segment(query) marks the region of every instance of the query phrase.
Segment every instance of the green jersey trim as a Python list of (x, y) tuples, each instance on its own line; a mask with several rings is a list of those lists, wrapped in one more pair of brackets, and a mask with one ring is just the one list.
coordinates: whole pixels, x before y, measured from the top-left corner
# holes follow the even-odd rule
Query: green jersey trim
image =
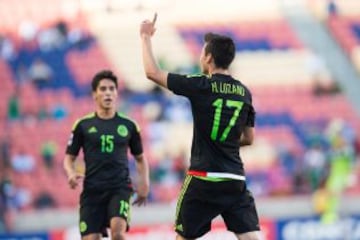
[(132, 122), (132, 124), (133, 122), (136, 128), (137, 132), (140, 132), (141, 129), (140, 128), (136, 121), (133, 121), (135, 120), (129, 118), (129, 117), (124, 114), (120, 112), (117, 112), (117, 114), (118, 116), (128, 120)]
[(95, 113), (93, 112), (91, 113), (90, 113), (86, 115), (81, 118), (77, 119), (73, 125), (72, 130), (73, 132), (77, 126), (78, 125), (80, 121), (87, 119), (89, 119), (95, 117)]
[(198, 73), (200, 74), (189, 74), (185, 76), (188, 78), (197, 77), (201, 77), (205, 76), (205, 77), (209, 78), (209, 75)]

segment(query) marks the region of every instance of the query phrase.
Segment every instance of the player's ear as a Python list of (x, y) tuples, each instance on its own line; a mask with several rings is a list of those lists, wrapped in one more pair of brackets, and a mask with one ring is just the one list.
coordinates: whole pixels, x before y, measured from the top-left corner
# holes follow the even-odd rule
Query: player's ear
[(211, 53), (207, 53), (209, 54), (206, 54), (205, 58), (205, 62), (208, 64), (210, 64), (213, 60), (212, 54)]
[(92, 91), (92, 97), (95, 101), (97, 99), (96, 92), (94, 91)]

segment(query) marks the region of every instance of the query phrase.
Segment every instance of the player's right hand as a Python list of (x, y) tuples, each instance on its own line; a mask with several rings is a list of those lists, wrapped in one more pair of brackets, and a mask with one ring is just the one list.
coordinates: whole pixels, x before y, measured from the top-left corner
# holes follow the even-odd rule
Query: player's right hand
[(157, 13), (155, 13), (152, 21), (148, 20), (144, 20), (141, 24), (140, 29), (140, 35), (142, 36), (146, 35), (147, 36), (152, 36), (154, 34), (156, 30), (155, 25), (157, 18)]
[(69, 174), (68, 177), (68, 183), (71, 189), (75, 189), (78, 186), (79, 182), (83, 177), (84, 176), (76, 172)]

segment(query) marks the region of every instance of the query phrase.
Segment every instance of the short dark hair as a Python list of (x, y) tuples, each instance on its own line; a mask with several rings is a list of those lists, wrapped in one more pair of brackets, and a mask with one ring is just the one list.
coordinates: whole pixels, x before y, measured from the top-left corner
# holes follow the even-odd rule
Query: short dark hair
[(204, 40), (207, 44), (205, 48), (205, 54), (211, 54), (214, 60), (215, 66), (224, 69), (228, 69), (229, 66), (232, 62), (235, 56), (235, 46), (234, 42), (230, 37), (209, 32), (204, 35)]
[(117, 78), (111, 70), (102, 70), (95, 74), (95, 75), (92, 80), (91, 87), (92, 85), (92, 91), (96, 91), (97, 88), (101, 80), (106, 79), (108, 79), (114, 82), (117, 88), (118, 86)]

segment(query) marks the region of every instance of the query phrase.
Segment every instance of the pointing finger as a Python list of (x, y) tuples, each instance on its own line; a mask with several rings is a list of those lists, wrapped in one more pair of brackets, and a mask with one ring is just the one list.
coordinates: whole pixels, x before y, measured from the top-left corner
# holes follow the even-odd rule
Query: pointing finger
[(155, 11), (154, 16), (152, 22), (153, 25), (155, 25), (157, 18), (157, 14)]

